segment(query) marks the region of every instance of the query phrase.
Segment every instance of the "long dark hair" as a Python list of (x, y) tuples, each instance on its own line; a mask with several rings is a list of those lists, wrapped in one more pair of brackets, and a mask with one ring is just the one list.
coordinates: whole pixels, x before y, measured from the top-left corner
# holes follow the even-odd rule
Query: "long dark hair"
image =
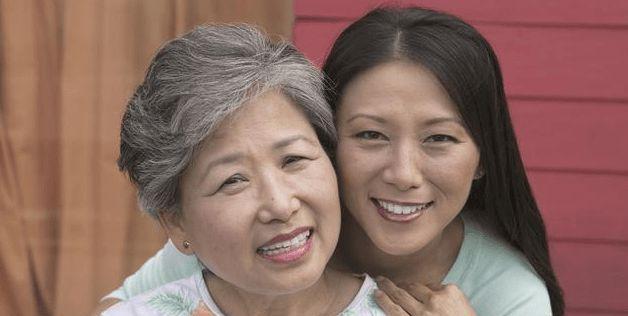
[(472, 213), (492, 228), (514, 247), (522, 252), (545, 283), (548, 290), (554, 315), (563, 316), (564, 304), (562, 293), (550, 261), (545, 227), (526, 175), (513, 129), (503, 86), (501, 71), (496, 57), (490, 45), (477, 30), (457, 17), (444, 13), (416, 7), (401, 8), (383, 7), (371, 11), (344, 30), (335, 42), (327, 58), (323, 68), (331, 87), (325, 94), (335, 113), (344, 87), (359, 74), (381, 63), (396, 59), (413, 61), (429, 69), (439, 80), (457, 107), (463, 120), (480, 150), (480, 163), (485, 173), (484, 177), (474, 183), (463, 211)]

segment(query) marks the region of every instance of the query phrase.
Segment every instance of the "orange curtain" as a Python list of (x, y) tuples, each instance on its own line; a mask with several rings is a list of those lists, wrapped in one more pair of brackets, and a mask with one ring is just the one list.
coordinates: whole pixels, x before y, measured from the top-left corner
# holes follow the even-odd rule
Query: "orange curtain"
[(273, 35), (290, 38), (293, 20), (292, 1), (224, 0), (209, 1), (205, 0), (69, 0), (61, 1), (17, 0), (0, 0), (0, 315), (86, 315), (100, 298), (114, 288), (162, 245), (165, 237), (157, 225), (137, 210), (134, 190), (116, 167), (119, 126), (126, 100), (140, 81), (153, 53), (166, 40), (184, 32), (195, 25), (211, 22), (247, 22), (257, 24)]

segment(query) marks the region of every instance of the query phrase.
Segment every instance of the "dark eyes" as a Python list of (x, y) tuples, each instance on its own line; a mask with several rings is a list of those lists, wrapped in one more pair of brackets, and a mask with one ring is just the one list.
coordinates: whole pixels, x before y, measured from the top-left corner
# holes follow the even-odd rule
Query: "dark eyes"
[(437, 135), (432, 135), (426, 138), (424, 142), (432, 143), (436, 143), (449, 142), (458, 143), (458, 139), (454, 137), (448, 135), (440, 134), (435, 134)]
[[(441, 143), (446, 142), (459, 143), (458, 139), (452, 136), (443, 134), (434, 134), (436, 135), (431, 135), (426, 138), (423, 142), (430, 143)], [(380, 132), (372, 131), (364, 131), (356, 134), (355, 137), (366, 140), (387, 140), (388, 138)]]
[(230, 177), (221, 184), (220, 189), (227, 187), (234, 186), (240, 183), (248, 181), (245, 177), (239, 174), (236, 174)]
[(282, 161), (282, 168), (296, 165), (306, 160), (310, 160), (312, 159), (302, 156), (292, 155), (290, 156), (286, 156)]
[(382, 134), (378, 132), (374, 131), (363, 131), (356, 134), (355, 137), (362, 139), (369, 140), (383, 140), (387, 138)]
[[(290, 156), (286, 156), (281, 162), (281, 168), (291, 168), (288, 170), (298, 170), (305, 166), (300, 163), (310, 160), (314, 159), (302, 156), (292, 155)], [(242, 184), (250, 180), (240, 174), (234, 174), (223, 182), (220, 186), (218, 190), (229, 189), (238, 190)]]

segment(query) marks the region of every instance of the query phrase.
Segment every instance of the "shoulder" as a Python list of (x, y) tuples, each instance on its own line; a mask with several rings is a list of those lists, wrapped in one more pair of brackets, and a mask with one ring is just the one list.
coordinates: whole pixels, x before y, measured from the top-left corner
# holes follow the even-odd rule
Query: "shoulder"
[(338, 315), (343, 316), (359, 315), (378, 316), (383, 316), (385, 315), (375, 301), (374, 294), (375, 290), (377, 290), (377, 285), (373, 279), (369, 275), (363, 274), (364, 280), (358, 292), (352, 301), (343, 312)]
[(201, 297), (196, 284), (196, 274), (194, 276), (165, 284), (145, 293), (133, 297), (128, 300), (117, 303), (101, 314), (105, 316), (124, 315), (149, 315), (190, 314), (196, 309), (203, 305)]
[(523, 254), (498, 237), (483, 228), (477, 223), (465, 220), (465, 240), (454, 268), (461, 270), (458, 279), (449, 281), (458, 285), (467, 296), (479, 315), (551, 315), (551, 306), (547, 289), (543, 281), (536, 273)]

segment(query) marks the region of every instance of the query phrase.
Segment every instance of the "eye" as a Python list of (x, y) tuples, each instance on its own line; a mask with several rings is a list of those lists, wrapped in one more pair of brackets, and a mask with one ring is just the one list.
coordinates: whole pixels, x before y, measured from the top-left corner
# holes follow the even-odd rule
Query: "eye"
[(245, 177), (239, 174), (235, 174), (223, 182), (220, 187), (219, 190), (225, 188), (233, 187), (244, 182), (249, 181)]
[(367, 130), (369, 131), (363, 131), (356, 134), (355, 137), (366, 140), (385, 140), (386, 138), (382, 133), (375, 131)]
[(305, 160), (313, 160), (311, 159), (303, 156), (293, 155), (288, 155), (290, 156), (286, 156), (282, 161), (282, 168), (285, 167), (293, 165), (297, 165), (299, 162), (303, 162)]
[(458, 141), (455, 137), (443, 134), (435, 134), (437, 135), (432, 135), (426, 138), (425, 142), (432, 143), (440, 143), (447, 142), (458, 143)]

